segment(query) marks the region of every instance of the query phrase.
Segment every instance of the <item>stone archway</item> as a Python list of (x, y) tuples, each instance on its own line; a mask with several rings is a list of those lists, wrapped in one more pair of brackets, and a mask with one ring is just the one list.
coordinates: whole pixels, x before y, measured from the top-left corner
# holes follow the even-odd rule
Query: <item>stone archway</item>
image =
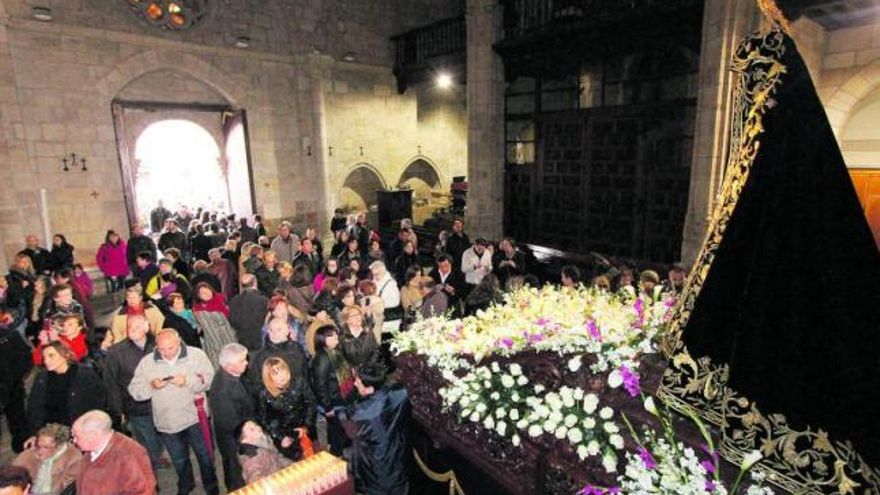
[(434, 194), (442, 191), (442, 180), (436, 166), (426, 157), (417, 157), (406, 166), (398, 182), (398, 187), (412, 189), (413, 220), (415, 224), (419, 225), (423, 224), (425, 219), (430, 217), (435, 210), (440, 207)]
[(377, 203), (376, 190), (387, 189), (387, 184), (379, 171), (373, 165), (366, 163), (359, 163), (352, 167), (342, 183), (339, 193), (340, 206), (350, 211), (365, 211), (370, 212), (374, 210)]
[(842, 132), (853, 111), (865, 97), (880, 85), (880, 59), (864, 67), (846, 81), (831, 97), (825, 105), (826, 112), (833, 131), (839, 142), (842, 138)]

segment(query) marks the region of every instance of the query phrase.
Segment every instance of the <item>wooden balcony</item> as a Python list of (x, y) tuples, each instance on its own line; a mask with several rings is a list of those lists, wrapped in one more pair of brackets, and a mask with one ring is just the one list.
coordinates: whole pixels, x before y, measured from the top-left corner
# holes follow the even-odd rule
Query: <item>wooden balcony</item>
[(440, 70), (448, 72), (455, 78), (456, 82), (463, 83), (466, 73), (466, 31), (465, 16), (460, 16), (447, 19), (392, 37), (396, 52), (395, 63), (393, 71), (397, 79), (399, 93), (404, 93), (408, 86), (430, 79)]

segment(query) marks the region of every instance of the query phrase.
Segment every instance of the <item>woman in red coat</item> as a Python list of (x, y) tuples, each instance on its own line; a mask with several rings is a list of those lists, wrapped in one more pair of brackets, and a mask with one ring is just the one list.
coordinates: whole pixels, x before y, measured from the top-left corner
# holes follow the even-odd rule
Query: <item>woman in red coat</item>
[(83, 320), (81, 315), (77, 314), (73, 314), (61, 318), (60, 321), (51, 323), (46, 330), (41, 331), (39, 337), (39, 344), (33, 352), (33, 363), (38, 366), (42, 364), (42, 351), (50, 342), (57, 341), (61, 342), (72, 351), (76, 358), (76, 362), (81, 362), (88, 353), (88, 348)]
[(96, 260), (99, 268), (106, 278), (109, 293), (114, 294), (122, 288), (123, 281), (129, 272), (126, 254), (127, 245), (116, 232), (112, 230), (108, 230), (105, 237), (105, 241), (100, 247), (97, 253)]

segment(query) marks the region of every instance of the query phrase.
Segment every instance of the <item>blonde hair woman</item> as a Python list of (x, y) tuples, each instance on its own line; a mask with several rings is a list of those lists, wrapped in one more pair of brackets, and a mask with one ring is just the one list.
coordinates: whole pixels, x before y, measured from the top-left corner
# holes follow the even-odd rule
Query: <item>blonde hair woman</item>
[(271, 437), (275, 445), (284, 456), (295, 461), (300, 459), (303, 454), (300, 438), (309, 435), (309, 432), (315, 432), (315, 422), (316, 414), (315, 401), (308, 383), (301, 377), (293, 376), (287, 362), (279, 357), (269, 357), (262, 365), (262, 386), (258, 394), (257, 415), (261, 426)]

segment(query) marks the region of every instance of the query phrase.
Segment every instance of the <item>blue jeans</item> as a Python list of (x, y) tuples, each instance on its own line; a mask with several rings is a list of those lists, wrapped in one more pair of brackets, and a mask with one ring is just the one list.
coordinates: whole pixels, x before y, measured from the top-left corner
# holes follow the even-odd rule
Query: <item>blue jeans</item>
[(213, 460), (209, 454), (199, 424), (197, 423), (175, 434), (159, 433), (171, 457), (178, 479), (178, 495), (188, 494), (196, 487), (189, 455), (189, 449), (192, 448), (196, 456), (200, 471), (205, 492), (209, 495), (217, 495), (219, 491)]
[(159, 434), (155, 428), (152, 415), (146, 415), (144, 416), (131, 416), (127, 417), (127, 426), (134, 439), (146, 449), (148, 453), (154, 473), (158, 471), (158, 464), (163, 448), (160, 439)]

